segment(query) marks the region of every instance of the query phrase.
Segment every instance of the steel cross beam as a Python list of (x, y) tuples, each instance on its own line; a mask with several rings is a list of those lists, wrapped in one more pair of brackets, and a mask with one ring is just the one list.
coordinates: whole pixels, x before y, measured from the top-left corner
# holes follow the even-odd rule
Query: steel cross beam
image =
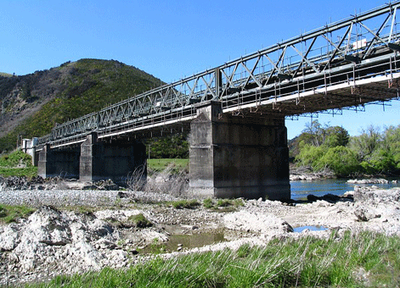
[[(325, 26), (321, 28), (277, 44), (170, 84), (156, 88), (77, 119), (55, 126), (51, 134), (39, 139), (39, 143), (65, 141), (61, 139), (80, 139), (91, 131), (96, 131), (103, 135), (112, 135), (124, 129), (131, 131), (143, 129), (164, 123), (172, 123), (191, 120), (196, 112), (197, 103), (211, 101), (220, 101), (224, 111), (240, 110), (243, 104), (262, 103), (271, 98), (275, 99), (273, 107), (277, 108), (277, 99), (290, 94), (301, 94), (324, 85), (326, 96), (329, 85), (360, 79), (369, 75), (383, 73), (395, 73), (400, 66), (396, 57), (397, 53), (400, 49), (400, 39), (399, 22), (396, 17), (397, 10), (400, 6), (400, 2), (396, 1), (370, 11)], [(286, 116), (300, 115), (300, 111), (279, 109)], [(303, 105), (305, 101), (298, 98), (296, 104)]]

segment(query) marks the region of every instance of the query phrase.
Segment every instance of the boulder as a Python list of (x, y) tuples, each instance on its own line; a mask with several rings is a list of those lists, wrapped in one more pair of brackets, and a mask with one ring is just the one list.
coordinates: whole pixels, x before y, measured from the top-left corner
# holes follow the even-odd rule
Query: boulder
[(369, 208), (365, 207), (357, 207), (354, 212), (354, 213), (357, 217), (358, 220), (361, 221), (365, 222), (375, 218), (380, 218), (381, 216), (381, 215), (376, 213), (376, 212)]
[(376, 187), (365, 187), (355, 186), (353, 195), (355, 203), (360, 202), (370, 202), (374, 203), (395, 202), (399, 202), (400, 200), (400, 188), (386, 189), (388, 190), (382, 189), (377, 189), (376, 191)]

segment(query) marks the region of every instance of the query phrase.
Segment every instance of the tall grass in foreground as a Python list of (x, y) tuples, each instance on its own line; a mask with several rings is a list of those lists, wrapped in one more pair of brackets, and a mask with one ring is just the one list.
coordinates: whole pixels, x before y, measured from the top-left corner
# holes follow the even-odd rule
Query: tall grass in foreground
[(164, 260), (160, 257), (142, 264), (132, 266), (128, 269), (115, 270), (107, 268), (101, 271), (71, 276), (61, 276), (57, 277), (47, 284), (28, 286), (32, 287), (316, 287), (361, 287), (365, 286), (380, 287), (384, 285), (388, 287), (397, 287), (400, 283), (400, 263), (398, 253), (400, 249), (400, 237), (389, 237), (379, 234), (364, 232), (359, 234), (346, 233), (343, 238), (337, 239), (334, 232), (329, 240), (322, 240), (310, 237), (306, 237), (296, 240), (290, 238), (273, 240), (265, 247), (252, 247), (245, 245), (234, 251), (226, 249), (222, 251), (193, 254)]

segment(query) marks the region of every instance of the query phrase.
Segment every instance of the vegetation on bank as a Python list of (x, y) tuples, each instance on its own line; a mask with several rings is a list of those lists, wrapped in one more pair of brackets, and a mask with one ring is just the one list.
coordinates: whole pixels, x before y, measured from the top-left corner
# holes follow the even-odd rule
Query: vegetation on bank
[(328, 126), (323, 127), (318, 121), (313, 121), (303, 132), (300, 136), (290, 143), (291, 155), (295, 160), (295, 163), (299, 166), (309, 167), (316, 172), (327, 169), (334, 172), (337, 177), (351, 177), (365, 175), (379, 175), (396, 176), (400, 175), (400, 125), (396, 127), (393, 126), (387, 127), (381, 132), (378, 128), (371, 126), (366, 129), (358, 136), (350, 137), (348, 133), (344, 128), (337, 126), (332, 127)]
[(144, 263), (133, 265), (127, 269), (115, 269), (106, 268), (100, 271), (70, 276), (57, 276), (50, 283), (26, 285), (29, 287), (204, 287), (385, 287), (397, 287), (400, 283), (400, 261), (397, 253), (400, 248), (400, 238), (396, 236), (387, 236), (366, 232), (353, 234), (347, 231), (342, 239), (333, 232), (332, 236), (327, 240), (318, 239), (310, 236), (295, 240), (291, 238), (271, 240), (266, 247), (251, 247), (245, 244), (235, 251), (228, 249), (216, 252), (198, 253), (165, 259), (159, 257)]
[(25, 153), (20, 150), (16, 150), (11, 153), (7, 154), (0, 155), (0, 175), (4, 177), (17, 176), (25, 176), (31, 178), (37, 176), (37, 167), (33, 167), (31, 156)]
[(182, 134), (168, 135), (158, 138), (151, 138), (146, 141), (147, 151), (149, 158), (154, 159), (164, 159), (168, 158), (189, 159), (189, 144), (187, 139), (189, 134), (183, 132)]

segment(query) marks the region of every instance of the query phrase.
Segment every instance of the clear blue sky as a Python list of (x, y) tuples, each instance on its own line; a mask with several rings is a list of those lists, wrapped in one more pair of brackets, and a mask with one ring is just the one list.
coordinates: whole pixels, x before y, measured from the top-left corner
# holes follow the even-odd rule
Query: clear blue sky
[[(141, 69), (168, 83), (218, 65), (327, 24), (382, 5), (389, 1), (356, 0), (313, 1), (212, 0), (137, 1), (103, 0), (0, 0), (0, 72), (14, 73), (21, 75), (58, 66), (67, 61), (74, 61), (84, 58), (113, 59)], [(359, 113), (344, 111), (343, 116), (335, 116), (319, 115), (319, 122), (334, 125), (341, 125), (349, 131), (351, 135), (358, 135), (362, 129), (372, 125), (381, 127), (400, 124), (400, 101), (393, 101), (384, 113), (381, 106), (367, 106), (367, 112)], [(300, 122), (287, 120), (288, 139), (300, 134), (309, 118), (301, 118)]]

